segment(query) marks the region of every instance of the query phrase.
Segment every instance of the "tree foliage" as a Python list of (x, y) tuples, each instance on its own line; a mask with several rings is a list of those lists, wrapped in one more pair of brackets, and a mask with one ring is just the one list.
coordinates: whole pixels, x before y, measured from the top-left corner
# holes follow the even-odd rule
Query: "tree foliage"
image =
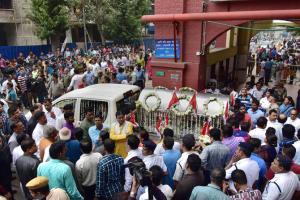
[(140, 20), (141, 16), (149, 12), (150, 8), (150, 1), (146, 0), (115, 0), (111, 2), (113, 2), (115, 10), (114, 15), (112, 19), (106, 27), (105, 32), (111, 38), (109, 39), (114, 39), (127, 41), (140, 38), (142, 24)]
[(48, 39), (57, 34), (62, 33), (68, 28), (69, 10), (70, 2), (72, 1), (68, 0), (31, 0), (32, 2), (32, 11), (29, 15), (29, 17), (33, 22), (36, 26), (36, 32), (37, 36), (41, 39)]
[(99, 32), (101, 36), (102, 41), (109, 40), (129, 41), (131, 40), (140, 38), (140, 36), (142, 25), (140, 20), (141, 16), (149, 12), (151, 5), (150, 0), (82, 0), (81, 8), (85, 7), (86, 11), (87, 21), (93, 21), (97, 26)]
[(68, 21), (72, 14), (71, 10), (74, 10), (78, 20), (83, 27), (83, 10), (85, 14), (87, 24), (91, 23), (96, 24), (103, 43), (107, 39), (111, 40), (128, 41), (140, 38), (142, 25), (140, 20), (141, 16), (149, 12), (151, 7), (151, 0), (32, 0), (32, 13), (30, 14), (30, 18), (35, 24), (37, 28), (37, 35), (42, 39), (47, 39), (60, 33), (63, 33), (68, 27)]

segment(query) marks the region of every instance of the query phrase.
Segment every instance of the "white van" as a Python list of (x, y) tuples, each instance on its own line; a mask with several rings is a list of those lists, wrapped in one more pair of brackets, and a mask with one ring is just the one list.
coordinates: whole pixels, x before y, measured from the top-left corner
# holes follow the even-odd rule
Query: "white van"
[(140, 93), (139, 87), (133, 85), (115, 84), (95, 84), (82, 89), (77, 89), (63, 95), (54, 101), (53, 102), (53, 106), (60, 108), (67, 104), (72, 104), (74, 109), (75, 121), (76, 126), (79, 126), (81, 121), (85, 118), (85, 109), (88, 107), (94, 107), (94, 113), (96, 114), (101, 112), (103, 116), (105, 125), (110, 127), (110, 125), (116, 121), (115, 113), (119, 110), (123, 110), (133, 105), (138, 98)]

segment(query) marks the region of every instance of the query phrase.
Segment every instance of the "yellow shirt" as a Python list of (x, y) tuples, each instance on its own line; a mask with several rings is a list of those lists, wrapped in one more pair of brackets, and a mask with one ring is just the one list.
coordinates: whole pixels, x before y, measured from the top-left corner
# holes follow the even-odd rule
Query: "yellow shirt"
[(113, 124), (110, 130), (110, 139), (114, 140), (115, 142), (116, 147), (115, 148), (115, 153), (123, 157), (124, 159), (127, 155), (126, 147), (127, 137), (127, 136), (133, 133), (133, 126), (131, 122), (125, 121), (123, 125), (119, 126), (121, 125), (117, 122)]

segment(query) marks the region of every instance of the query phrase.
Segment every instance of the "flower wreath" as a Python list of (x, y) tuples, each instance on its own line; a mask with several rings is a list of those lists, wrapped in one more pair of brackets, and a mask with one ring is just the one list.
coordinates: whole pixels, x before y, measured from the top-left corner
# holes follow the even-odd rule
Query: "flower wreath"
[(192, 111), (192, 106), (189, 104), (186, 109), (185, 111), (179, 111), (177, 107), (179, 105), (180, 101), (180, 100), (184, 100), (189, 101), (186, 95), (182, 95), (178, 97), (179, 103), (176, 104), (171, 107), (171, 111), (177, 116), (182, 116), (189, 115)]
[[(161, 103), (161, 99), (157, 94), (152, 92), (153, 93), (150, 93), (146, 95), (145, 94), (143, 107), (147, 112), (152, 112), (157, 110), (160, 107)], [(147, 103), (147, 99), (151, 97), (155, 97), (157, 100), (157, 101), (154, 107), (150, 108)]]
[(208, 104), (215, 101), (216, 102), (220, 105), (222, 111), (221, 111), (220, 115), (222, 115), (224, 114), (224, 103), (216, 98), (217, 97), (210, 97), (209, 99), (205, 101), (204, 106), (204, 111), (205, 115), (209, 116), (213, 118), (219, 116), (219, 115), (209, 115), (208, 112)]
[(179, 89), (179, 92), (183, 92), (186, 91), (194, 93), (196, 92), (196, 90), (192, 88), (188, 87), (183, 87)]

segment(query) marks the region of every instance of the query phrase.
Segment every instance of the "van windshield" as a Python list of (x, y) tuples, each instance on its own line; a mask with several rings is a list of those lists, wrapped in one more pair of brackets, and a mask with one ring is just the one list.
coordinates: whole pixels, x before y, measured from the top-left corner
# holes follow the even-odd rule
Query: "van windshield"
[(124, 94), (124, 98), (120, 100), (116, 103), (117, 109), (117, 111), (123, 111), (125, 115), (126, 114), (130, 113), (130, 111), (135, 110), (135, 103), (138, 99), (140, 92), (141, 91), (134, 92), (130, 91)]

